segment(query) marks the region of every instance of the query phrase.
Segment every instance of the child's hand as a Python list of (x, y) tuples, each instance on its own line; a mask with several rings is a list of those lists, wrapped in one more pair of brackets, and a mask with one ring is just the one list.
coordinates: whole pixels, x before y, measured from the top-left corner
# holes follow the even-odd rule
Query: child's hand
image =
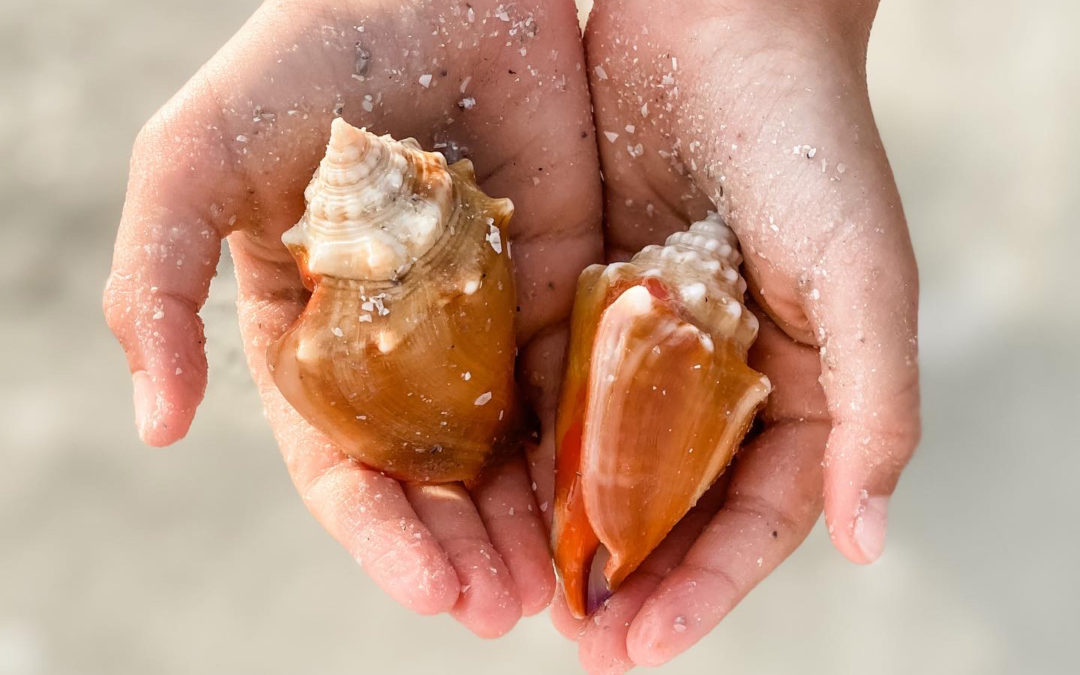
[(606, 238), (610, 257), (622, 258), (701, 217), (715, 202), (742, 242), (747, 279), (764, 321), (750, 364), (770, 377), (775, 388), (764, 415), (764, 430), (743, 449), (729, 472), (637, 574), (590, 620), (575, 623), (561, 602), (554, 611), (557, 625), (580, 642), (581, 660), (591, 672), (620, 672), (635, 664), (656, 665), (671, 659), (705, 635), (804, 539), (823, 508), (834, 545), (853, 562), (868, 563), (879, 556), (884, 545), (888, 500), (919, 436), (916, 342), (917, 273), (900, 201), (869, 107), (865, 76), (866, 43), (876, 3), (821, 0), (779, 3), (707, 0), (669, 5), (650, 0), (598, 0), (585, 40), (605, 185)]
[(322, 155), (334, 114), (399, 138), (415, 136), (425, 148), (444, 148), (448, 155), (468, 153), (488, 194), (511, 197), (517, 208), (511, 237), (518, 279), (520, 340), (524, 358), (538, 368), (525, 374), (547, 401), (558, 382), (559, 361), (529, 356), (557, 349), (579, 270), (600, 257), (600, 183), (579, 31), (572, 1), (542, 1), (450, 3), (357, 1), (329, 3), (281, 1), (266, 3), (228, 44), (146, 125), (135, 144), (128, 192), (105, 301), (105, 316), (126, 350), (134, 380), (136, 419), (141, 437), (151, 445), (166, 445), (184, 437), (205, 388), (206, 368), (199, 311), (215, 271), (222, 237), (228, 237), (239, 285), (238, 311), (249, 363), (293, 481), (311, 512), (388, 593), (422, 614), (449, 611), (476, 634), (493, 637), (510, 629), (522, 613), (533, 613), (548, 605), (554, 586), (544, 526), (531, 487), (533, 479), (550, 492), (550, 458), (530, 477), (525, 460), (508, 465), (470, 494), (460, 487), (410, 488), (349, 460), (294, 412), (277, 391), (266, 370), (265, 349), (298, 315), (306, 299), (295, 264), (279, 238), (303, 213), (303, 190)]

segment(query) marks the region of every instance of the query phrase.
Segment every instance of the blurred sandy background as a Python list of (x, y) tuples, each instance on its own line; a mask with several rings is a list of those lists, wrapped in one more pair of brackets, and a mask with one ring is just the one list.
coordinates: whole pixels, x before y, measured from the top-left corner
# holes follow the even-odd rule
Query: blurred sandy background
[[(4, 206), (4, 264), (0, 266), (0, 382), (0, 673), (556, 673), (576, 670), (576, 651), (540, 617), (525, 621), (505, 639), (483, 643), (447, 618), (417, 618), (388, 600), (307, 514), (287, 478), (240, 356), (231, 269), (221, 270), (206, 308), (212, 376), (207, 398), (186, 441), (165, 451), (140, 447), (134, 433), (127, 368), (98, 311), (123, 193), (130, 145), (141, 123), (240, 25), (256, 1), (4, 0), (0, 4), (0, 201)], [(1066, 0), (970, 2), (931, 0), (885, 0), (871, 45), (870, 71), (873, 100), (905, 202), (921, 266), (925, 439), (894, 500), (890, 545), (881, 563), (862, 569), (846, 564), (820, 531), (698, 647), (663, 670), (667, 673), (1077, 673), (1076, 639), (1080, 636), (1080, 433), (1080, 287), (1076, 260), (1080, 245), (1080, 4)]]

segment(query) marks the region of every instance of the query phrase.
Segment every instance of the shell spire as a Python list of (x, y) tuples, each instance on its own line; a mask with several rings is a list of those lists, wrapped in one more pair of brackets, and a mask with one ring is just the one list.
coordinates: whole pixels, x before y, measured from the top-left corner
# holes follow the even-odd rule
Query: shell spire
[(647, 246), (631, 259), (630, 264), (645, 270), (645, 278), (657, 277), (666, 280), (678, 294), (681, 306), (691, 315), (695, 324), (708, 328), (708, 332), (715, 336), (722, 335), (733, 340), (744, 357), (757, 336), (759, 325), (757, 318), (742, 303), (748, 286), (739, 271), (742, 260), (736, 236), (716, 212), (709, 212), (705, 219), (695, 222), (687, 230), (671, 234), (662, 246)]
[(522, 440), (524, 419), (514, 379), (516, 296), (508, 247), (501, 246), (514, 207), (509, 200), (488, 198), (477, 186), (471, 163), (467, 159), (448, 166), (442, 155), (424, 152), (414, 140), (397, 141), (350, 126), (340, 118), (333, 121), (327, 151), (305, 193), (308, 208), (299, 222), (282, 236), (312, 294), (301, 316), (267, 351), (274, 382), (295, 410), (348, 454), (399, 479), (420, 482), (472, 481), (499, 450), (514, 448)]
[(360, 280), (387, 280), (399, 278), (434, 245), (446, 228), (454, 207), (452, 180), (442, 154), (424, 152), (412, 138), (399, 142), (388, 136), (377, 137), (336, 117), (332, 125), (326, 153), (304, 193), (308, 208), (299, 222), (281, 237), (290, 249), (300, 248), (306, 251), (306, 274)]
[(591, 612), (634, 571), (725, 469), (770, 390), (769, 379), (745, 365), (748, 351), (757, 335), (758, 321), (742, 302), (747, 287), (738, 270), (741, 260), (735, 235), (714, 212), (685, 231), (671, 235), (663, 246), (647, 246), (628, 262), (587, 268), (579, 280), (572, 322), (568, 364), (556, 421), (556, 486), (553, 540), (556, 561), (571, 610), (579, 617)]

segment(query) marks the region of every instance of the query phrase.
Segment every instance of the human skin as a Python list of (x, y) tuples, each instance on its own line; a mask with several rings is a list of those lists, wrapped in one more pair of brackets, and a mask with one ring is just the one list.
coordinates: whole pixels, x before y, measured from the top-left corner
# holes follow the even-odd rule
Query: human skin
[[(129, 188), (105, 301), (106, 317), (125, 348), (133, 374), (137, 426), (145, 442), (164, 446), (184, 436), (206, 385), (206, 366), (199, 312), (225, 236), (236, 264), (239, 316), (248, 360), (291, 477), (312, 513), (394, 599), (421, 613), (450, 612), (480, 636), (497, 636), (550, 601), (553, 585), (543, 520), (550, 517), (554, 409), (574, 283), (579, 270), (602, 257), (601, 212), (608, 257), (622, 259), (718, 206), (739, 236), (762, 330), (751, 361), (774, 382), (761, 431), (740, 453), (735, 464), (658, 550), (588, 623), (575, 622), (560, 601), (553, 610), (556, 625), (579, 642), (582, 661), (594, 673), (662, 663), (697, 641), (801, 542), (823, 508), (836, 547), (857, 563), (874, 560), (884, 545), (887, 499), (917, 440), (916, 271), (900, 203), (866, 97), (864, 61), (874, 4), (806, 0), (782, 4), (744, 1), (682, 3), (677, 12), (655, 12), (645, 0), (599, 1), (589, 26), (587, 68), (570, 0), (516, 2), (503, 22), (496, 2), (474, 1), (471, 24), (464, 3), (270, 2), (145, 126), (134, 147)], [(306, 298), (293, 261), (278, 239), (303, 213), (302, 192), (322, 153), (335, 108), (350, 122), (401, 137), (468, 147), (486, 192), (512, 198), (518, 208), (511, 231), (520, 300), (520, 374), (542, 421), (541, 443), (524, 460), (503, 466), (476, 489), (405, 486), (346, 458), (287, 405), (267, 375), (265, 349), (299, 313)], [(357, 41), (370, 58), (359, 80)], [(585, 73), (589, 74), (598, 133), (594, 133)], [(597, 146), (607, 182), (601, 195)], [(477, 101), (468, 111), (457, 105), (467, 95)]]
[(522, 370), (522, 380), (537, 401), (558, 385), (559, 360), (528, 359), (533, 352), (562, 344), (577, 273), (601, 257), (601, 187), (577, 17), (571, 0), (518, 2), (501, 13), (498, 2), (442, 3), (386, 1), (318, 2), (266, 2), (236, 35), (148, 122), (135, 143), (127, 196), (104, 302), (106, 318), (125, 349), (133, 376), (137, 428), (144, 441), (159, 447), (184, 437), (206, 385), (203, 327), (198, 315), (218, 262), (221, 238), (227, 239), (237, 272), (239, 319), (248, 362), (293, 482), (309, 510), (388, 594), (410, 609), (424, 614), (449, 612), (479, 636), (495, 637), (549, 604), (555, 585), (541, 509), (531, 486), (550, 493), (551, 459), (532, 454), (533, 468), (521, 457), (495, 468), (477, 487), (404, 485), (346, 457), (287, 404), (268, 375), (265, 350), (299, 314), (307, 298), (295, 264), (279, 238), (304, 212), (303, 191), (324, 151), (332, 118), (339, 112), (353, 124), (470, 156), (486, 193), (511, 198), (517, 207), (510, 233), (517, 277), (519, 346), (525, 360), (538, 365)]
[(560, 597), (552, 612), (557, 627), (579, 643), (580, 659), (590, 673), (618, 673), (637, 665), (661, 665), (699, 640), (803, 541), (823, 509), (832, 543), (851, 561), (869, 564), (884, 550), (888, 500), (920, 434), (917, 358), (917, 270), (899, 197), (872, 115), (866, 87), (866, 47), (877, 2), (710, 0), (680, 3), (678, 11), (657, 11), (655, 0), (598, 0), (587, 28), (586, 51), (605, 186), (605, 239), (608, 258), (623, 259), (717, 207), (740, 238), (753, 308), (764, 321), (749, 364), (768, 375), (775, 387), (761, 418), (763, 428), (739, 453), (734, 465), (644, 565), (589, 620), (575, 621)]

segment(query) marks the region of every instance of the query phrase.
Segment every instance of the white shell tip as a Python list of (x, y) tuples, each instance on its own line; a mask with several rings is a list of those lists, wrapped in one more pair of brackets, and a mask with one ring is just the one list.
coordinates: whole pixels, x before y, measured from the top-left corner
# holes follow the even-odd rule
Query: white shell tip
[(302, 219), (281, 237), (286, 245), (306, 250), (308, 273), (360, 280), (386, 280), (399, 277), (432, 247), (443, 232), (454, 206), (452, 180), (441, 155), (423, 152), (414, 141), (397, 142), (388, 136), (378, 137), (339, 118), (333, 120), (326, 154), (305, 193), (308, 208)]

